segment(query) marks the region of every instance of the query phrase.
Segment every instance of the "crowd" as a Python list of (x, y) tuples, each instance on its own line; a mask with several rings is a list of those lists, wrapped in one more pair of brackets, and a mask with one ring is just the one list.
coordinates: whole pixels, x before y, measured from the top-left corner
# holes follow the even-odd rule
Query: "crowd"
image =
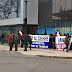
[[(18, 51), (18, 45), (22, 48), (26, 45), (28, 47), (28, 44), (30, 46), (30, 50), (31, 50), (31, 42), (32, 42), (32, 40), (31, 37), (27, 33), (26, 36), (25, 35), (24, 33), (22, 35), (16, 34), (16, 33), (11, 33), (11, 34), (8, 34), (8, 43), (10, 47), (10, 50), (9, 51), (12, 51), (12, 47), (13, 47), (13, 45), (15, 45), (15, 51)], [(56, 47), (55, 47), (55, 38), (56, 38), (56, 34), (50, 34), (49, 36), (51, 37), (49, 37), (49, 49), (53, 48), (53, 49), (56, 49)], [(72, 47), (72, 44), (70, 44), (71, 36), (70, 37), (68, 33), (64, 34), (64, 36), (67, 36), (65, 37), (65, 41), (64, 41), (66, 45), (66, 47), (63, 49), (64, 52), (64, 49), (66, 49), (66, 52), (68, 52), (69, 48), (69, 46)], [(4, 33), (2, 33), (2, 35), (1, 35), (1, 42), (3, 44), (4, 43)], [(45, 32), (44, 35), (47, 35), (46, 30)], [(27, 37), (25, 38), (25, 37)], [(26, 40), (25, 40), (26, 39)]]
[[(67, 53), (69, 50), (70, 49), (72, 48), (72, 36), (68, 36), (70, 35), (67, 33), (65, 34), (63, 35), (66, 36), (65, 39), (64, 44), (65, 42), (66, 46), (67, 47), (63, 48), (63, 52), (65, 48)], [(52, 34), (54, 35), (50, 34), (49, 43), (49, 48), (51, 48), (55, 49), (56, 48), (55, 45), (55, 38), (56, 34)]]
[[(10, 48), (9, 52), (10, 51), (12, 51), (12, 48), (15, 43), (15, 51), (18, 51), (18, 45), (21, 46), (22, 49), (25, 44), (25, 35), (23, 33), (22, 36), (18, 36), (20, 35), (13, 33), (15, 34), (11, 33), (12, 34), (8, 35), (8, 41)], [(32, 41), (29, 35), (27, 33), (26, 36), (26, 45), (27, 47), (29, 43), (30, 45), (30, 51), (31, 49), (31, 43)]]

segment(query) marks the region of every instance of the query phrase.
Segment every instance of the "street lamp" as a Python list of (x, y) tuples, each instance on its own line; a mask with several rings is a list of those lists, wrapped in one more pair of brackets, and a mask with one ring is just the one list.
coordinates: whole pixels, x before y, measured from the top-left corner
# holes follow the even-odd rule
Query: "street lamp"
[(27, 51), (27, 35), (26, 37), (27, 31), (27, 2), (29, 1), (25, 0), (25, 19), (24, 20), (25, 24), (24, 22), (25, 26), (25, 47), (24, 51)]

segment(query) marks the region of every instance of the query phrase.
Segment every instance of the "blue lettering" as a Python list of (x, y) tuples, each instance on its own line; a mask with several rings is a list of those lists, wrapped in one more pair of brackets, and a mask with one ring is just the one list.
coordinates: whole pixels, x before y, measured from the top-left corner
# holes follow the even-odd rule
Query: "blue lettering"
[(64, 42), (65, 38), (58, 38), (58, 42)]

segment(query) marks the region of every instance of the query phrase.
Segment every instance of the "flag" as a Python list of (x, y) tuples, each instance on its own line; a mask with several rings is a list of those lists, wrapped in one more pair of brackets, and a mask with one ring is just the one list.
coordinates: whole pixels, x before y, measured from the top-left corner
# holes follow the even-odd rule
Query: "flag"
[(57, 29), (55, 34), (56, 36), (60, 36), (58, 29)]
[(12, 34), (8, 34), (8, 38), (9, 40), (9, 36)]
[(20, 29), (19, 32), (19, 37), (22, 36), (22, 33)]

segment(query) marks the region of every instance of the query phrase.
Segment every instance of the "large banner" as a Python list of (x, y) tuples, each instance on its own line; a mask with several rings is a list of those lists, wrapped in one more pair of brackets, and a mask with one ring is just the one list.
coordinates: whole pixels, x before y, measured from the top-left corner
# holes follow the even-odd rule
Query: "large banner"
[(32, 48), (37, 48), (48, 49), (49, 47), (49, 35), (30, 35), (32, 39), (31, 49)]
[(62, 49), (66, 47), (66, 46), (65, 42), (64, 44), (65, 36), (58, 36), (60, 37), (56, 37), (56, 42), (55, 40), (56, 44), (56, 49), (60, 50), (64, 50)]

